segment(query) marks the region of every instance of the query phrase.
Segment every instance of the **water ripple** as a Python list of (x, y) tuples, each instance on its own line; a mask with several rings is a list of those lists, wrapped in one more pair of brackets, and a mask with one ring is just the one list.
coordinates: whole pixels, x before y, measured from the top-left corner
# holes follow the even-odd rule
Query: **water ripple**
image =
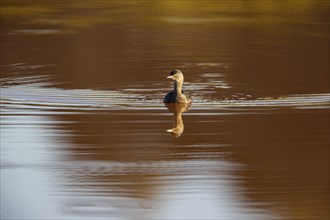
[[(44, 109), (54, 109), (71, 110), (75, 109), (84, 110), (88, 110), (92, 109), (97, 110), (109, 110), (132, 109), (136, 110), (141, 109), (163, 109), (162, 98), (162, 94), (158, 93), (152, 94), (148, 91), (141, 89), (137, 89), (107, 90), (79, 89), (63, 89), (52, 87), (47, 81), (47, 76), (40, 77), (32, 76), (25, 76), (18, 80), (14, 78), (1, 79), (1, 102), (5, 108), (14, 106)], [(204, 96), (194, 97), (193, 109), (207, 109), (209, 110), (223, 108), (241, 108), (248, 109), (252, 107), (261, 109), (268, 108), (295, 108), (299, 109), (310, 108), (330, 108), (330, 93), (323, 93), (321, 94), (297, 94), (280, 97), (268, 97), (255, 99), (243, 94), (241, 98), (237, 99), (233, 99), (228, 98), (220, 100), (209, 99), (205, 93)], [(161, 90), (166, 88), (158, 88)]]

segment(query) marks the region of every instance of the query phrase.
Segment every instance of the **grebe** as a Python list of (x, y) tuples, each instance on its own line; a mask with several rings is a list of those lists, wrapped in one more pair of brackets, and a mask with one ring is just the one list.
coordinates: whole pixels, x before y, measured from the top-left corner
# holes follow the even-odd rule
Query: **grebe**
[(174, 80), (174, 90), (168, 93), (165, 97), (163, 101), (165, 103), (188, 103), (192, 101), (189, 96), (189, 95), (184, 94), (184, 92), (182, 92), (182, 86), (184, 79), (184, 77), (181, 71), (176, 69), (174, 70), (172, 70), (170, 74), (167, 78)]

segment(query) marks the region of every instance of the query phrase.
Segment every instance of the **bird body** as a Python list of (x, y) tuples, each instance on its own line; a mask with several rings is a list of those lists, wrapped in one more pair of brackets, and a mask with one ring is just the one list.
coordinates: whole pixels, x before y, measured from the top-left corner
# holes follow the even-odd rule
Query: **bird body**
[(167, 94), (164, 99), (163, 102), (166, 103), (188, 103), (192, 101), (189, 95), (190, 94), (185, 94), (182, 90), (182, 86), (184, 79), (182, 72), (179, 70), (172, 70), (170, 74), (167, 78), (174, 80), (174, 90), (168, 93)]

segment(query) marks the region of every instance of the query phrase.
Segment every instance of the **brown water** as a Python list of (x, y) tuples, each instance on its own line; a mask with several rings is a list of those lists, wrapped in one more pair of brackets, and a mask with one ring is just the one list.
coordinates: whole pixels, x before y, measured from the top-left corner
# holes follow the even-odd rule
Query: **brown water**
[[(1, 5), (1, 219), (214, 219), (233, 220), (310, 219), (321, 220), (329, 217), (329, 2), (320, 0), (274, 1), (98, 1), (2, 0)], [(185, 75), (185, 90), (191, 91), (194, 98), (192, 106), (163, 106), (162, 99), (172, 86), (166, 77), (170, 69), (179, 68)], [(174, 127), (176, 132), (171, 135), (167, 130)]]

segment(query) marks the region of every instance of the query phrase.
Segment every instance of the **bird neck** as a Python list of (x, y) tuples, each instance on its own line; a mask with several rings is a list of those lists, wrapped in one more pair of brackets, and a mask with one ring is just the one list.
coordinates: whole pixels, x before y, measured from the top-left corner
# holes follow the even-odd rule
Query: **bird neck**
[(182, 94), (182, 87), (183, 81), (174, 81), (174, 91), (179, 94)]

